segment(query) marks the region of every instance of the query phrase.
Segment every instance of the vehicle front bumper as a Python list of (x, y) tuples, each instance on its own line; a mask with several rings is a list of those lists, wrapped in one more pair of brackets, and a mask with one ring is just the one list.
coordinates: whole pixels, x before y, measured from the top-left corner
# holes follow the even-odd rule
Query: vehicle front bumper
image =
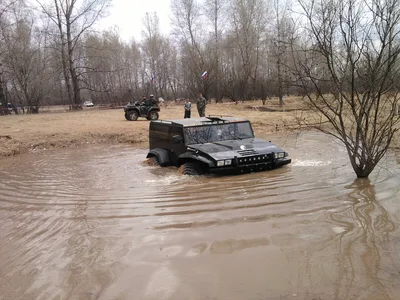
[(235, 174), (255, 172), (275, 169), (291, 163), (291, 158), (283, 158), (276, 160), (272, 161), (252, 163), (246, 164), (241, 164), (239, 165), (235, 164), (228, 166), (210, 168), (210, 173), (223, 174)]

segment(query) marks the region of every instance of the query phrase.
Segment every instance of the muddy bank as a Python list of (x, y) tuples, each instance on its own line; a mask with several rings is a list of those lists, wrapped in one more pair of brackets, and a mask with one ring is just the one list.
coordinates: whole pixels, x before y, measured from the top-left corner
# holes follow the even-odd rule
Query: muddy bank
[(84, 132), (77, 134), (66, 134), (62, 133), (47, 135), (40, 135), (31, 139), (24, 140), (9, 138), (1, 140), (0, 136), (0, 156), (10, 156), (23, 153), (39, 151), (51, 149), (55, 149), (86, 146), (92, 144), (113, 144), (117, 143), (130, 144), (142, 143), (148, 140), (147, 136), (140, 134), (133, 135), (128, 133), (122, 133), (114, 132), (106, 133)]
[[(51, 149), (74, 147), (93, 144), (135, 144), (148, 142), (148, 131), (149, 121), (143, 118), (135, 122), (125, 121), (123, 109), (103, 110), (92, 108), (76, 112), (61, 111), (57, 112), (45, 112), (38, 115), (13, 115), (0, 117), (0, 156), (10, 156), (23, 153)], [(206, 115), (219, 115), (243, 117), (251, 120), (256, 136), (268, 139), (269, 134), (278, 132), (285, 133), (299, 130), (296, 120), (304, 109), (299, 97), (285, 101), (284, 110), (278, 111), (277, 101), (269, 101), (264, 107), (260, 101), (240, 103), (208, 104), (206, 111)], [(161, 108), (160, 119), (176, 119), (183, 118), (183, 107), (179, 105), (171, 105)], [(392, 145), (393, 149), (400, 149), (400, 137), (396, 136)], [(192, 117), (197, 117), (197, 112), (194, 104), (192, 111)]]
[[(82, 111), (74, 112), (44, 113), (37, 115), (13, 115), (0, 117), (0, 156), (6, 156), (47, 149), (62, 148), (94, 144), (110, 144), (121, 143), (126, 144), (147, 143), (149, 121), (143, 118), (135, 122), (125, 121), (123, 109), (108, 110), (86, 109)], [(285, 130), (285, 124), (294, 123), (294, 114), (289, 112), (275, 113), (271, 114), (255, 110), (250, 112), (245, 110), (245, 104), (211, 104), (207, 106), (207, 115), (226, 115), (249, 118), (252, 122), (256, 135), (262, 136), (268, 133)], [(183, 107), (175, 105), (161, 108), (160, 119), (176, 119), (183, 118)], [(195, 107), (192, 111), (192, 117), (198, 117)], [(261, 105), (258, 101), (255, 105)]]

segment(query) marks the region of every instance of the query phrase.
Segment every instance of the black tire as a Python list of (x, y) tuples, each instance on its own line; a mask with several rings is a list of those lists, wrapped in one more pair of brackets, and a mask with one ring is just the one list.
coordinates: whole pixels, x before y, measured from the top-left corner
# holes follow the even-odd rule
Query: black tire
[(160, 164), (158, 158), (155, 156), (151, 156), (153, 157), (148, 158), (148, 164), (154, 166), (160, 166)]
[(159, 116), (158, 112), (156, 111), (151, 111), (148, 115), (147, 119), (150, 120), (158, 120)]
[(126, 121), (127, 119), (129, 122), (129, 119), (130, 121), (129, 116), (127, 111), (125, 114)]
[(129, 111), (125, 114), (127, 115), (127, 120), (134, 121), (136, 121), (138, 119), (139, 115), (137, 111), (135, 110), (131, 110), (133, 111)]
[(182, 174), (185, 175), (190, 175), (194, 176), (198, 175), (202, 175), (205, 173), (204, 169), (199, 163), (193, 162), (187, 162), (183, 165)]

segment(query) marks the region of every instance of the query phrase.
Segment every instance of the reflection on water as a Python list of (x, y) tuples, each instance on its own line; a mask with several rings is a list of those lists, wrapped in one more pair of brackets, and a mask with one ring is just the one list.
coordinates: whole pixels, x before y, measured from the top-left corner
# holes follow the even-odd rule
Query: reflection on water
[(338, 247), (337, 258), (338, 262), (337, 279), (335, 286), (335, 299), (352, 299), (360, 296), (360, 288), (363, 292), (363, 298), (374, 299), (396, 299), (399, 291), (399, 254), (395, 250), (396, 240), (391, 235), (398, 229), (398, 224), (392, 220), (389, 213), (377, 199), (374, 185), (367, 179), (357, 179), (350, 185), (344, 187), (350, 191), (345, 198), (351, 204), (328, 215), (328, 220), (334, 225), (338, 236), (328, 243)]
[(224, 177), (213, 176), (194, 178), (179, 175), (175, 168), (161, 168), (142, 164), (146, 151), (120, 147), (102, 147), (24, 155), (0, 161), (0, 299), (322, 299), (400, 299), (400, 170), (395, 156), (388, 155), (369, 180), (355, 180), (344, 150), (340, 145), (321, 135), (309, 133), (287, 139), (271, 137), (272, 141), (280, 145), (291, 154), (294, 163), (281, 169), (266, 172)]

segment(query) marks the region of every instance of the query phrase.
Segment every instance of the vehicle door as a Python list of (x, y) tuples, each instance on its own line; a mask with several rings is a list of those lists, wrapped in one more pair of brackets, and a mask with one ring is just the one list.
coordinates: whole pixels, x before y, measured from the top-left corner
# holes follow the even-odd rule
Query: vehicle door
[(170, 129), (169, 134), (171, 143), (170, 150), (171, 148), (170, 158), (173, 163), (175, 163), (178, 159), (179, 155), (180, 155), (185, 152), (186, 152), (186, 146), (184, 142), (183, 127), (173, 126), (171, 126)]

